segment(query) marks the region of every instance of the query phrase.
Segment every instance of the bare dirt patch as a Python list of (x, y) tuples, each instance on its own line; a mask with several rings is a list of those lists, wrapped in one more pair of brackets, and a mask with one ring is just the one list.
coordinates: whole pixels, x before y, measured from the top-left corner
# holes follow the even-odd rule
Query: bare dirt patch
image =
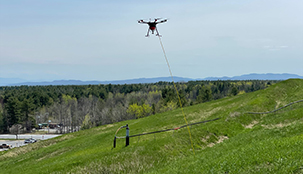
[[(215, 142), (210, 143), (206, 146), (208, 147), (212, 147), (216, 144), (221, 143), (226, 139), (230, 139), (226, 136), (218, 136), (217, 139), (219, 139)], [(201, 139), (202, 142), (207, 143), (209, 138), (211, 137), (208, 135), (206, 137)]]
[(240, 116), (242, 114), (239, 112), (232, 112), (228, 115), (230, 116), (226, 118), (225, 121), (227, 121), (236, 117)]
[(270, 125), (263, 125), (261, 126), (268, 129), (281, 128), (286, 127), (291, 125), (292, 124), (294, 123), (278, 123), (280, 124)]
[(216, 144), (222, 143), (225, 139), (230, 139), (226, 136), (220, 136), (219, 135), (218, 140), (217, 142), (208, 144), (207, 147), (212, 147)]
[(253, 121), (248, 125), (244, 126), (246, 128), (252, 129), (253, 127), (254, 126), (259, 123), (259, 122), (255, 120)]
[(278, 109), (281, 104), (281, 101), (276, 101), (276, 104), (275, 109)]
[(206, 137), (201, 139), (202, 142), (207, 143), (207, 140), (211, 137), (207, 136)]
[(232, 117), (237, 117), (241, 115), (241, 113), (239, 112), (232, 112), (232, 114), (231, 112), (229, 116)]

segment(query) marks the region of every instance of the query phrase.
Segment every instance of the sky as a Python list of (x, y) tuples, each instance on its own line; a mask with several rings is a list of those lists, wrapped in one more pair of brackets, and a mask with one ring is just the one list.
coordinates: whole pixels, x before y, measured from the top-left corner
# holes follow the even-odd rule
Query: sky
[(50, 1), (32, 0), (0, 0), (0, 78), (19, 78), (31, 81), (71, 79), (82, 80), (119, 80), (141, 78), (166, 77), (170, 76), (158, 37), (152, 35), (145, 37), (148, 27), (144, 24), (138, 24), (137, 20), (162, 17), (169, 20), (165, 23), (157, 25), (174, 76), (193, 78), (232, 76), (254, 73), (291, 73), (303, 76), (303, 0), (208, 0), (198, 1), (191, 0), (183, 1), (179, 0), (127, 1), (118, 0), (112, 1), (108, 0), (54, 0)]

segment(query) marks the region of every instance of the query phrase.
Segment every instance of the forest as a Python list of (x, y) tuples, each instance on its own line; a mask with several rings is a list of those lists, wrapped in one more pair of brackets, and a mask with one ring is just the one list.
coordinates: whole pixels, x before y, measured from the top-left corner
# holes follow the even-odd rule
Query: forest
[(31, 132), (33, 128), (37, 129), (39, 123), (48, 123), (49, 119), (53, 123), (57, 123), (61, 126), (58, 133), (67, 133), (106, 124), (132, 119), (136, 119), (178, 108), (219, 99), (230, 96), (238, 95), (263, 89), (277, 82), (272, 80), (249, 80), (245, 81), (191, 81), (184, 83), (175, 83), (181, 100), (181, 105), (176, 94), (177, 93), (172, 82), (161, 82), (149, 84), (114, 85), (110, 84), (106, 85), (78, 85), (56, 86), (20, 86), (0, 87), (0, 133), (12, 133), (13, 127), (19, 124), (21, 133)]

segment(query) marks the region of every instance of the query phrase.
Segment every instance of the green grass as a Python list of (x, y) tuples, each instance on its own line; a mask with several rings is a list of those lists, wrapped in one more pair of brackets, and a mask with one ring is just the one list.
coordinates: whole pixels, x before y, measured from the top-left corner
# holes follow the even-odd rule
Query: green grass
[[(61, 136), (56, 138), (39, 142), (0, 153), (0, 173), (126, 173), (303, 173), (303, 102), (292, 105), (275, 113), (259, 115), (244, 114), (248, 112), (261, 112), (273, 110), (294, 101), (303, 99), (303, 80), (294, 79), (281, 82), (263, 90), (209, 102), (184, 108), (187, 119), (189, 123), (222, 117), (217, 121), (191, 126), (190, 128), (194, 145), (195, 155), (194, 155), (186, 128), (175, 131), (137, 137), (130, 139), (130, 146), (124, 147), (125, 139), (117, 139), (117, 148), (112, 149), (114, 132), (122, 125), (129, 124), (131, 135), (140, 133), (160, 130), (185, 125), (184, 120), (180, 109), (136, 120), (130, 120)], [(118, 136), (124, 136), (125, 131), (120, 131)]]

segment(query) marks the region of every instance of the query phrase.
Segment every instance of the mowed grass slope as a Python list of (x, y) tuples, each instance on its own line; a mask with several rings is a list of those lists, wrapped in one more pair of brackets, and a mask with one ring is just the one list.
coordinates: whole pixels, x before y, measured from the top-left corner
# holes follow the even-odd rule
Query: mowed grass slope
[[(192, 150), (187, 128), (179, 129), (179, 130), (132, 138), (130, 140), (130, 146), (124, 147), (126, 139), (118, 139), (116, 148), (112, 149), (113, 140), (115, 131), (122, 125), (129, 124), (131, 135), (141, 133), (177, 127), (185, 124), (182, 113), (180, 109), (135, 120), (130, 120), (61, 136), (54, 139), (43, 141), (23, 147), (14, 149), (4, 152), (0, 152), (0, 173), (126, 173), (303, 173), (303, 102), (298, 103), (271, 114), (255, 115), (245, 113), (270, 111), (295, 101), (303, 99), (303, 80), (294, 79), (281, 82), (263, 90), (209, 102), (184, 108), (187, 119), (189, 123), (212, 119), (220, 117), (217, 121), (196, 125), (190, 127), (194, 148)], [(121, 130), (118, 136), (125, 136), (125, 130)]]

